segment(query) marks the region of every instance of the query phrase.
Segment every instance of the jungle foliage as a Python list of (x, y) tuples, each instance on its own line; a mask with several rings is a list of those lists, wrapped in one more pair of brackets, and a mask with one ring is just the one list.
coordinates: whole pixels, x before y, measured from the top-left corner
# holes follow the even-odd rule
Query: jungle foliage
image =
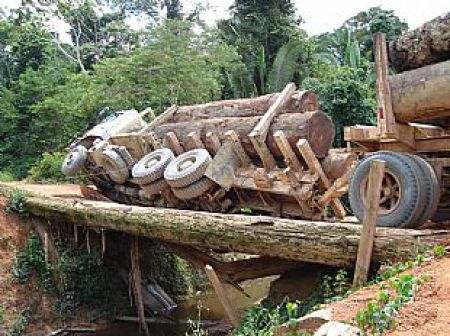
[[(351, 18), (336, 30), (319, 36), (309, 37), (301, 27), (302, 19), (291, 0), (236, 0), (229, 11), (230, 17), (219, 22), (216, 28), (209, 28), (200, 20), (203, 8), (198, 5), (192, 12), (185, 11), (179, 0), (112, 0), (81, 0), (70, 4), (63, 0), (40, 1), (24, 1), (22, 6), (12, 10), (0, 5), (0, 65), (0, 175), (1, 179), (22, 178), (28, 175), (35, 179), (48, 179), (59, 173), (53, 171), (60, 154), (71, 141), (98, 122), (107, 114), (120, 109), (141, 109), (151, 106), (158, 114), (172, 104), (193, 104), (212, 100), (252, 96), (281, 90), (288, 82), (293, 81), (300, 87), (317, 91), (324, 111), (330, 114), (337, 126), (336, 145), (342, 145), (342, 127), (354, 123), (371, 123), (375, 122), (372, 55), (372, 34), (378, 30), (384, 31), (390, 40), (408, 28), (393, 12), (374, 7)], [(127, 22), (136, 15), (147, 18), (146, 27), (140, 30), (132, 29)], [(53, 28), (49, 19), (63, 20), (68, 26), (65, 38)], [(98, 9), (106, 4), (110, 7), (106, 12)]]

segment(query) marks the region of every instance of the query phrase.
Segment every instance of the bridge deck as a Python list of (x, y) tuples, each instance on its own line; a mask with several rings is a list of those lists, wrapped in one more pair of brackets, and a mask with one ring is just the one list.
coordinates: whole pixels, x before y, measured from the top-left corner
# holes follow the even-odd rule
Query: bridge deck
[[(229, 252), (239, 252), (270, 257), (274, 257), (297, 261), (318, 263), (335, 266), (353, 266), (356, 257), (361, 228), (358, 223), (333, 223), (327, 222), (285, 219), (265, 216), (259, 216), (224, 214), (172, 209), (144, 207), (124, 205), (109, 202), (82, 200), (73, 188), (66, 187), (58, 188), (53, 193), (45, 190), (47, 186), (8, 185), (2, 184), (0, 190), (6, 192), (13, 187), (31, 191), (31, 195), (25, 199), (25, 203), (31, 215), (44, 218), (55, 223), (62, 222), (124, 232), (177, 244)], [(412, 258), (420, 251), (429, 246), (436, 244), (447, 244), (450, 240), (450, 230), (418, 230), (377, 228), (373, 257), (377, 261), (400, 258)]]

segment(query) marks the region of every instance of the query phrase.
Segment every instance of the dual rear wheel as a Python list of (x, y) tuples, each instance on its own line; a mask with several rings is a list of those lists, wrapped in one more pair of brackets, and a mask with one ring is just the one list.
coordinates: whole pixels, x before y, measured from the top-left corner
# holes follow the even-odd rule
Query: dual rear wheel
[(349, 191), (349, 199), (350, 205), (356, 217), (362, 222), (366, 206), (368, 179), (371, 162), (376, 159), (385, 161), (385, 172), (381, 189), (377, 225), (385, 227), (417, 228), (423, 225), (436, 211), (439, 201), (439, 183), (435, 172), (429, 163), (417, 155), (390, 152), (378, 152), (366, 158), (357, 166), (350, 182)]

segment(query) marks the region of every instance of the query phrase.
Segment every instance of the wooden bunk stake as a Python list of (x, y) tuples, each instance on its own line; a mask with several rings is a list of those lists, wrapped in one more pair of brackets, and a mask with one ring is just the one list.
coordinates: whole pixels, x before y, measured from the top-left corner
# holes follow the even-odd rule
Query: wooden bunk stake
[[(297, 146), (305, 161), (311, 171), (319, 175), (319, 179), (326, 190), (330, 188), (331, 184), (328, 178), (324, 172), (319, 162), (306, 139), (300, 139), (297, 144)], [(345, 216), (346, 212), (343, 206), (338, 198), (333, 198), (330, 202), (336, 216), (342, 220)]]
[(210, 153), (210, 154), (215, 155), (218, 151), (221, 146), (221, 143), (219, 137), (214, 133), (210, 131), (206, 133), (206, 139), (205, 137), (206, 146)]
[(140, 329), (143, 331), (146, 336), (150, 336), (150, 334), (145, 318), (144, 304), (141, 289), (142, 291), (141, 280), (141, 274), (139, 262), (139, 236), (133, 236), (132, 238), (130, 254), (132, 281), (133, 279), (132, 285), (134, 293), (135, 303), (139, 320)]
[(185, 151), (184, 150), (179, 141), (175, 133), (173, 132), (169, 132), (165, 135), (164, 139), (163, 144), (164, 147), (168, 147), (170, 149), (175, 153), (173, 154), (179, 155), (183, 153)]
[(272, 154), (267, 146), (265, 142), (265, 140), (263, 140), (259, 137), (258, 133), (252, 132), (249, 134), (249, 138), (253, 145), (261, 160), (266, 171), (270, 171), (274, 169), (276, 166), (276, 162)]
[(147, 136), (148, 137), (146, 137), (152, 148), (152, 150), (154, 150), (158, 149), (162, 147), (160, 139), (158, 138), (154, 132), (149, 132)]
[(215, 271), (211, 265), (206, 265), (205, 268), (206, 273), (213, 287), (218, 298), (224, 309), (228, 319), (234, 327), (238, 326), (238, 322), (237, 318), (226, 293)]
[(367, 202), (363, 220), (363, 226), (361, 236), (359, 243), (353, 285), (358, 286), (367, 282), (376, 230), (378, 207), (379, 209), (380, 194), (385, 168), (385, 161), (374, 159), (371, 163), (368, 185)]
[(245, 151), (236, 132), (234, 130), (230, 130), (225, 133), (225, 135), (227, 139), (231, 145), (233, 149), (239, 158), (243, 167), (245, 167), (251, 165), (251, 160)]
[(137, 133), (142, 134), (144, 134), (158, 126), (167, 122), (172, 118), (173, 114), (177, 111), (178, 107), (177, 105), (172, 105), (167, 109), (160, 115), (156, 117), (148, 124), (142, 129)]
[(292, 167), (293, 170), (299, 172), (303, 170), (303, 168), (300, 163), (287, 138), (285, 134), (282, 130), (277, 130), (273, 135), (274, 138), (277, 145), (284, 157), (285, 162), (288, 167)]
[(187, 135), (189, 143), (189, 148), (192, 149), (205, 148), (205, 147), (201, 139), (200, 132), (198, 131), (194, 131), (192, 132), (191, 132)]

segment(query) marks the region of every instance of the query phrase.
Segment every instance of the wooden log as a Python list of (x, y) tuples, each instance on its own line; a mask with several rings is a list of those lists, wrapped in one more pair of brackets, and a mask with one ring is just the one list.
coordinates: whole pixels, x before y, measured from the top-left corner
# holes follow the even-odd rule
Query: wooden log
[[(183, 122), (189, 122), (206, 119), (235, 117), (239, 118), (248, 117), (263, 116), (269, 108), (277, 99), (279, 93), (275, 93), (253, 98), (226, 100), (211, 102), (204, 104), (185, 106), (178, 107), (172, 116), (166, 122), (176, 123)], [(306, 90), (304, 91), (298, 91), (292, 94), (290, 101), (281, 109), (280, 114), (289, 113), (300, 113), (308, 111), (313, 111), (321, 109), (316, 95), (310, 91)]]
[(390, 59), (396, 70), (401, 71), (409, 70), (436, 63), (450, 59), (450, 12), (437, 17), (418, 28), (408, 32), (401, 36), (390, 44)]
[[(343, 267), (354, 265), (361, 229), (361, 225), (284, 219), (264, 216), (237, 215), (132, 206), (96, 201), (77, 201), (35, 196), (25, 198), (24, 203), (31, 215), (41, 217), (59, 223), (69, 223), (91, 227), (110, 229), (127, 233), (190, 246), (200, 246), (206, 249), (217, 249), (271, 257)], [(419, 252), (428, 246), (447, 243), (450, 236), (448, 231), (438, 230), (420, 230), (377, 228), (373, 254), (373, 261), (394, 260), (400, 258), (415, 258)], [(9, 187), (0, 186), (1, 190)]]
[(392, 76), (390, 77), (391, 93), (393, 109), (396, 121), (404, 123), (413, 122), (418, 122), (439, 125), (450, 117), (450, 79), (450, 61), (440, 63), (424, 67)]
[(378, 211), (380, 199), (380, 195), (385, 168), (385, 161), (375, 159), (371, 163), (370, 171), (369, 173), (367, 206), (364, 213), (363, 228), (359, 245), (353, 283), (354, 286), (358, 286), (367, 282), (371, 260), (374, 240), (376, 231)]
[[(299, 153), (295, 146), (296, 142), (301, 138), (307, 139), (317, 157), (322, 158), (326, 156), (334, 138), (335, 131), (334, 126), (330, 118), (323, 111), (311, 111), (313, 112), (283, 114), (276, 117), (270, 128), (266, 143), (272, 154), (277, 157), (282, 159), (282, 155), (273, 137), (273, 133), (279, 130), (283, 130), (290, 144), (299, 156)], [(230, 130), (234, 130), (239, 137), (245, 150), (250, 157), (257, 158), (258, 156), (248, 136), (248, 135), (259, 121), (260, 117), (248, 117), (244, 118), (226, 118), (206, 119), (198, 121), (174, 123), (161, 125), (155, 128), (154, 132), (158, 138), (163, 138), (169, 132), (174, 132), (183, 146), (189, 143), (188, 134), (194, 131), (198, 131), (203, 142), (206, 140), (206, 133), (211, 132), (216, 133), (222, 142), (226, 139), (225, 133)]]

